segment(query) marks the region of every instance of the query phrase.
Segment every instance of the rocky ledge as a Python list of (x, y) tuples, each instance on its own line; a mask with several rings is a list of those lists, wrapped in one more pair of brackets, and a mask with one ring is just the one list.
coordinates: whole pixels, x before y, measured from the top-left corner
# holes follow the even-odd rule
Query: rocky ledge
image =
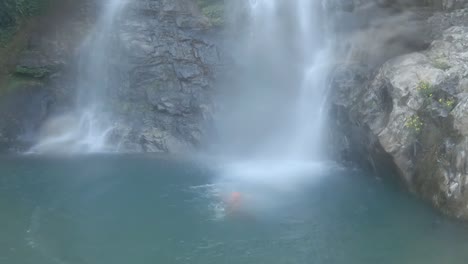
[[(343, 65), (337, 68), (333, 83), (335, 88), (332, 98), (332, 115), (338, 119), (336, 129), (346, 130), (344, 140), (340, 142), (342, 154), (357, 152), (362, 157), (387, 157), (394, 165), (409, 189), (418, 194), (445, 213), (463, 219), (468, 220), (468, 48), (468, 9), (460, 9), (446, 13), (437, 13), (427, 20), (427, 25), (431, 25), (431, 35), (436, 38), (427, 49), (402, 55), (389, 60), (375, 70), (362, 63)], [(344, 159), (354, 155), (343, 155)]]

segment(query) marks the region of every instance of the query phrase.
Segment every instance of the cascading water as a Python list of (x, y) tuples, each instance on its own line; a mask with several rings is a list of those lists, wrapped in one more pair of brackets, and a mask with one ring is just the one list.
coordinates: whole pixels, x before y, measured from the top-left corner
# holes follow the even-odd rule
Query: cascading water
[(326, 27), (328, 23), (322, 2), (318, 0), (252, 0), (248, 1), (236, 1), (232, 10), (238, 10), (230, 29), (235, 35), (231, 50), (234, 50), (234, 59), (238, 69), (235, 73), (235, 82), (229, 86), (221, 104), (225, 107), (219, 123), (223, 152), (248, 158), (299, 159), (321, 159), (323, 142), (321, 133), (324, 123), (324, 104), (327, 93), (327, 77), (332, 60), (331, 41)]
[(72, 112), (51, 118), (42, 128), (39, 138), (39, 142), (30, 151), (34, 153), (66, 152), (75, 153), (109, 151), (114, 150), (106, 144), (108, 135), (113, 129), (107, 109), (106, 96), (108, 89), (112, 87), (113, 74), (111, 67), (111, 62), (115, 57), (112, 50), (115, 33), (115, 22), (124, 7), (126, 0), (106, 0), (101, 7), (101, 14), (93, 30), (85, 40), (79, 51), (78, 69), (75, 87), (77, 92), (76, 103)]
[(282, 189), (296, 186), (311, 175), (311, 171), (322, 172), (326, 161), (324, 148), (325, 104), (327, 97), (328, 76), (333, 62), (333, 39), (329, 27), (326, 2), (319, 0), (247, 0), (245, 1), (231, 1), (233, 13), (229, 30), (235, 41), (229, 41), (233, 46), (228, 48), (234, 51), (233, 59), (237, 67), (231, 80), (220, 100), (223, 109), (218, 122), (221, 152), (227, 154), (228, 166), (224, 166), (221, 172), (222, 178), (236, 182), (234, 189), (264, 185)]
[(323, 5), (321, 1), (299, 0), (296, 6), (298, 14), (299, 26), (299, 40), (300, 44), (298, 49), (304, 56), (302, 63), (303, 66), (302, 79), (299, 90), (296, 116), (292, 138), (290, 155), (297, 159), (306, 158), (320, 159), (323, 154), (322, 130), (324, 125), (324, 110), (327, 93), (327, 82), (328, 74), (332, 60), (331, 46), (331, 42), (324, 26), (328, 24), (325, 18), (317, 19), (321, 14), (325, 13)]

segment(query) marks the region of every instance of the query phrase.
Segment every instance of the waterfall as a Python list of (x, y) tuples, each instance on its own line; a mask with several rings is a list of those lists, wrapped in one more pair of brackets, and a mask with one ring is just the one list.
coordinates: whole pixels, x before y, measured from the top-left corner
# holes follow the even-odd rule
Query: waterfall
[(325, 121), (324, 107), (327, 96), (327, 79), (333, 59), (332, 47), (333, 39), (327, 27), (329, 23), (324, 4), (321, 0), (249, 0), (245, 1), (234, 1), (228, 10), (234, 10), (229, 30), (232, 40), (233, 59), (236, 65), (234, 80), (227, 85), (225, 93), (221, 95), (220, 104), (223, 109), (218, 122), (221, 152), (245, 158), (260, 159), (319, 160), (323, 158), (323, 129)]
[[(323, 175), (330, 165), (325, 154), (325, 139), (323, 131), (326, 126), (326, 105), (329, 75), (334, 59), (333, 47), (335, 42), (332, 30), (332, 19), (326, 15), (329, 10), (323, 0), (245, 0), (230, 2), (228, 34), (230, 38), (227, 49), (233, 53), (234, 70), (229, 73), (218, 102), (221, 112), (217, 118), (219, 142), (215, 147), (215, 153), (221, 153), (224, 159), (220, 169), (220, 181), (233, 183), (232, 190), (258, 195), (265, 189), (294, 190), (298, 188), (313, 175)], [(274, 200), (273, 195), (261, 193)]]
[(77, 62), (77, 78), (73, 85), (76, 90), (76, 101), (72, 111), (53, 117), (46, 122), (41, 130), (38, 143), (29, 151), (35, 153), (64, 152), (77, 153), (108, 151), (112, 151), (114, 147), (107, 145), (107, 138), (113, 128), (108, 104), (106, 100), (107, 94), (114, 84), (111, 63), (116, 56), (113, 52), (116, 19), (123, 10), (126, 0), (105, 0), (102, 4), (99, 18), (94, 28), (83, 42), (79, 50), (79, 58)]

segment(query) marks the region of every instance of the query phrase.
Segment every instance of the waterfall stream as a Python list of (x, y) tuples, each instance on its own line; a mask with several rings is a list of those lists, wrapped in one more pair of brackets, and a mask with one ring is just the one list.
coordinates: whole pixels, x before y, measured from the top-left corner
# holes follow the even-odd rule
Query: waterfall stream
[(79, 50), (77, 77), (74, 86), (76, 90), (76, 101), (72, 111), (49, 119), (44, 125), (41, 131), (38, 142), (30, 151), (34, 153), (46, 153), (63, 152), (78, 153), (109, 151), (114, 151), (113, 147), (107, 144), (107, 137), (113, 128), (106, 100), (107, 94), (113, 83), (112, 60), (115, 56), (112, 49), (114, 41), (116, 19), (122, 11), (126, 0), (106, 0), (101, 7), (101, 13), (94, 28), (82, 44)]
[[(239, 156), (243, 159), (254, 160), (271, 159), (275, 160), (314, 161), (323, 160), (323, 127), (325, 126), (324, 109), (327, 96), (327, 82), (333, 55), (332, 51), (333, 41), (332, 35), (327, 28), (329, 24), (325, 3), (321, 0), (293, 0), (289, 1), (275, 0), (247, 0), (243, 1), (226, 1), (229, 22), (227, 28), (230, 38), (229, 43), (234, 61), (234, 82), (220, 80), (221, 85), (229, 92), (221, 99), (220, 104), (224, 108), (220, 110), (217, 126), (219, 129), (221, 153), (227, 156)], [(85, 152), (115, 151), (116, 149), (108, 144), (108, 137), (113, 129), (113, 118), (106, 101), (108, 90), (114, 86), (112, 65), (115, 55), (112, 48), (116, 29), (116, 19), (122, 11), (126, 0), (106, 0), (94, 29), (83, 43), (80, 52), (78, 77), (75, 84), (77, 92), (76, 105), (72, 111), (53, 118), (46, 122), (41, 132), (38, 144), (32, 148), (30, 152)]]
[(272, 0), (251, 0), (234, 2), (232, 10), (238, 10), (232, 15), (231, 36), (236, 40), (232, 48), (237, 69), (235, 79), (236, 81), (229, 85), (227, 94), (221, 99), (224, 110), (219, 119), (222, 152), (243, 157), (275, 159), (314, 160), (322, 159), (322, 129), (324, 125), (324, 105), (327, 95), (327, 81), (333, 55), (331, 51), (332, 39), (327, 31), (327, 22), (325, 7), (321, 1), (295, 0), (290, 1)]
[[(220, 170), (221, 180), (234, 182), (234, 190), (242, 192), (257, 193), (265, 188), (291, 191), (310, 179), (311, 175), (323, 175), (330, 166), (324, 149), (326, 145), (323, 131), (326, 124), (326, 105), (329, 75), (334, 59), (333, 49), (334, 43), (333, 32), (330, 32), (331, 18), (327, 17), (327, 2), (320, 0), (248, 0), (232, 2), (228, 10), (232, 10), (228, 32), (232, 39), (229, 49), (233, 51), (233, 61), (236, 66), (233, 80), (225, 86), (226, 93), (220, 96), (221, 113), (218, 119), (218, 125), (220, 138), (219, 149), (220, 156), (226, 156), (226, 161)], [(277, 200), (271, 195), (269, 199)]]

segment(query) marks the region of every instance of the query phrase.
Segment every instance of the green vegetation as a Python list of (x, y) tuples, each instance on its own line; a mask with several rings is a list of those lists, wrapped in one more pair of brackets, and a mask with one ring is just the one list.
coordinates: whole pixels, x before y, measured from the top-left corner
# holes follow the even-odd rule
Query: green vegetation
[(419, 116), (415, 114), (408, 118), (405, 123), (405, 127), (411, 130), (411, 132), (415, 134), (419, 134), (421, 131), (424, 124)]
[(23, 87), (26, 87), (34, 85), (41, 85), (41, 82), (37, 79), (20, 76), (12, 74), (8, 76), (7, 76), (0, 90), (0, 96), (4, 94), (5, 93), (11, 92), (19, 89)]
[(42, 78), (44, 77), (50, 73), (48, 69), (44, 68), (30, 68), (21, 66), (17, 66), (16, 69), (15, 73), (19, 75), (35, 78)]
[(224, 1), (222, 0), (197, 0), (197, 3), (204, 16), (208, 18), (212, 26), (223, 26), (225, 22), (224, 17), (225, 8)]
[(448, 111), (452, 110), (455, 105), (455, 99), (451, 98), (448, 98), (446, 99), (441, 98), (437, 101)]
[(448, 111), (450, 111), (455, 107), (456, 103), (456, 99), (455, 99), (449, 95), (442, 91), (434, 91), (434, 88), (429, 82), (425, 81), (420, 81), (418, 84), (417, 89), (421, 95), (425, 97), (425, 106), (429, 106), (433, 101), (437, 102), (444, 108)]
[(434, 59), (432, 63), (434, 67), (442, 70), (446, 70), (450, 68), (450, 66), (447, 61), (448, 60), (446, 60), (442, 58)]
[(425, 81), (421, 81), (418, 83), (417, 90), (424, 96), (430, 98), (432, 98), (433, 94), (433, 88), (431, 84), (429, 82)]

